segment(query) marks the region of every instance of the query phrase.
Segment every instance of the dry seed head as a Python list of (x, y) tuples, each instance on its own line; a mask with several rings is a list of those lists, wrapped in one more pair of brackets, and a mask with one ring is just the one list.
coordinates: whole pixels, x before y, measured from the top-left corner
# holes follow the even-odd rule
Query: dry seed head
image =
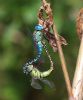
[(76, 23), (77, 33), (80, 39), (81, 39), (81, 38), (83, 34), (83, 8), (82, 8), (79, 13), (77, 18)]

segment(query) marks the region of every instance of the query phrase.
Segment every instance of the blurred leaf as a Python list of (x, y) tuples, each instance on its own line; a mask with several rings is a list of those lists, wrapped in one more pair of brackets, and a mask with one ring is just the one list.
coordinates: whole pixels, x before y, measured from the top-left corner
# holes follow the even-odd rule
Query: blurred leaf
[[(21, 99), (17, 90), (18, 89), (13, 88), (15, 87), (9, 86), (7, 87), (5, 87), (3, 91), (3, 96), (5, 100), (21, 100)], [(17, 96), (17, 94), (18, 94), (18, 95)]]
[(5, 17), (7, 13), (5, 8), (2, 6), (0, 6), (0, 20), (4, 18)]
[(11, 45), (14, 35), (18, 33), (19, 31), (20, 25), (21, 24), (17, 23), (13, 22), (15, 23), (11, 23), (5, 30), (3, 38), (3, 45), (7, 46), (11, 46)]

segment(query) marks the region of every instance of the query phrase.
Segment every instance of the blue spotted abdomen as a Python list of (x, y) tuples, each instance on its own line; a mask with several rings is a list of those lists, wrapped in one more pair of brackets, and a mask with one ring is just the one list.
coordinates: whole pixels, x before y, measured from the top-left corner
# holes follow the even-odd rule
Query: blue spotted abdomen
[(37, 51), (37, 56), (32, 60), (27, 63), (26, 64), (26, 65), (30, 65), (39, 60), (40, 57), (42, 53), (42, 47), (43, 49), (42, 40), (42, 32), (40, 31), (35, 31), (33, 35), (33, 38), (36, 45)]
[(37, 50), (38, 54), (41, 54), (42, 52), (43, 46), (41, 42), (41, 41), (37, 43)]
[(27, 63), (26, 62), (26, 66), (30, 65), (39, 60), (40, 56), (41, 57), (43, 46), (41, 41), (40, 41), (36, 43), (37, 50), (37, 54), (36, 58), (35, 58)]

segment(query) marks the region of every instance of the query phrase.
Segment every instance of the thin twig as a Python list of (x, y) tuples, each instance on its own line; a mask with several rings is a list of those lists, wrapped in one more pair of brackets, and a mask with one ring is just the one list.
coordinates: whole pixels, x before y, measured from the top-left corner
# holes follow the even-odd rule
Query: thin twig
[(62, 47), (61, 47), (59, 39), (58, 34), (56, 30), (55, 24), (54, 23), (53, 28), (54, 34), (57, 41), (56, 40), (57, 45), (60, 58), (61, 62), (62, 67), (61, 65), (63, 71), (65, 80), (68, 93), (70, 99), (68, 100), (74, 100), (72, 92), (72, 89), (69, 77), (67, 69), (66, 63), (62, 49)]

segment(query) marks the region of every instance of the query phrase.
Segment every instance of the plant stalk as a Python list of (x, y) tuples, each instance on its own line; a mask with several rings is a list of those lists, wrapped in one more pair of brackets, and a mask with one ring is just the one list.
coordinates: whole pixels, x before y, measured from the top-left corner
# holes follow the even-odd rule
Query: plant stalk
[(62, 47), (61, 47), (58, 35), (58, 31), (57, 33), (56, 28), (54, 24), (53, 25), (53, 29), (56, 41), (58, 49), (59, 55), (61, 62), (62, 68), (64, 75), (65, 80), (68, 93), (69, 97), (73, 97), (71, 84), (70, 81), (67, 69), (66, 63), (62, 49)]
[(77, 100), (83, 100), (83, 34), (82, 37), (79, 51), (77, 62), (75, 74), (73, 82), (73, 94), (76, 99)]

